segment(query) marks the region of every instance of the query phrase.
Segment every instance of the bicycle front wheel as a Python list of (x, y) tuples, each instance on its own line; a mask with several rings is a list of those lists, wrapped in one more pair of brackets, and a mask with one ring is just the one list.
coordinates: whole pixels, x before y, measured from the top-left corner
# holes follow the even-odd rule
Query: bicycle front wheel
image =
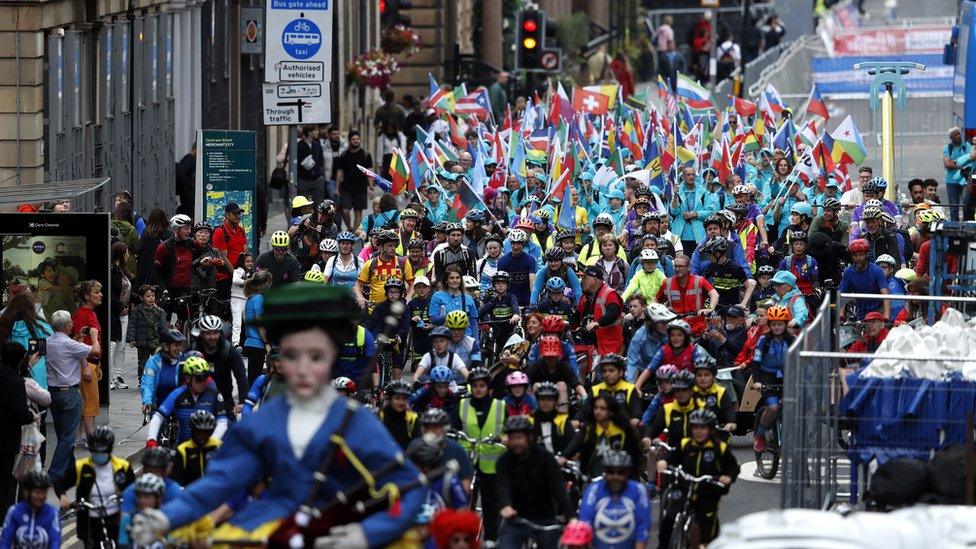
[(675, 517), (675, 521), (669, 545), (669, 549), (698, 549), (699, 545), (698, 539), (697, 522), (692, 512), (683, 511)]

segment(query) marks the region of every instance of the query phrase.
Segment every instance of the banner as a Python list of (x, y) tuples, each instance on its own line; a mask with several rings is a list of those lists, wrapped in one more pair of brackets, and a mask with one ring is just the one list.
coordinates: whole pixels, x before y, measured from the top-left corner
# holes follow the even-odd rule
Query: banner
[(812, 78), (819, 92), (823, 94), (860, 93), (868, 94), (872, 77), (865, 71), (853, 71), (853, 65), (862, 62), (882, 62), (886, 61), (913, 62), (923, 63), (926, 67), (924, 72), (914, 71), (903, 77), (909, 91), (918, 92), (952, 92), (953, 66), (943, 64), (941, 54), (925, 54), (890, 56), (850, 56), (838, 58), (816, 57), (811, 60)]
[(951, 28), (943, 26), (912, 28), (887, 28), (869, 29), (865, 28), (837, 29), (833, 35), (833, 47), (835, 55), (840, 56), (873, 54), (872, 55), (904, 54), (942, 53), (944, 46), (951, 40)]

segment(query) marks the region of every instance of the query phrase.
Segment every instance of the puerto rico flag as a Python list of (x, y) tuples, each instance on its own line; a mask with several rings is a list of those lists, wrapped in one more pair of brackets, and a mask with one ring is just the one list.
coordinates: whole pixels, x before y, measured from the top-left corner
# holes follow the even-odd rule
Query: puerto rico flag
[(455, 112), (459, 114), (476, 116), (480, 120), (487, 120), (491, 112), (491, 108), (487, 93), (487, 89), (482, 86), (477, 88), (475, 91), (456, 100), (455, 107)]

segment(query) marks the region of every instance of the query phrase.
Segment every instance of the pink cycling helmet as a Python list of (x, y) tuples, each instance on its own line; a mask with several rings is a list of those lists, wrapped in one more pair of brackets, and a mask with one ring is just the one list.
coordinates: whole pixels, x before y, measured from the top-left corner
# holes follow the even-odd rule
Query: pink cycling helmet
[(520, 371), (514, 371), (506, 376), (506, 387), (509, 387), (517, 385), (529, 385), (529, 378), (524, 372)]
[(578, 521), (569, 524), (564, 528), (560, 543), (561, 546), (589, 546), (593, 541), (593, 532), (591, 526), (587, 523), (582, 521)]
[(670, 379), (678, 370), (674, 365), (669, 364), (665, 364), (660, 366), (656, 371), (656, 376), (658, 380), (665, 381)]

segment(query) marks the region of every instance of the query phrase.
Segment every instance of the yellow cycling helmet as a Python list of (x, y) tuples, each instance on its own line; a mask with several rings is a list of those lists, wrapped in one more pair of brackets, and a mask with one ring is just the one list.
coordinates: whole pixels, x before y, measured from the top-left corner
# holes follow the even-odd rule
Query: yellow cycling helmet
[(304, 196), (300, 195), (294, 197), (292, 203), (292, 209), (308, 206), (313, 206), (312, 202)]
[(449, 329), (467, 329), (469, 322), (469, 318), (467, 312), (460, 310), (456, 310), (448, 313), (445, 320), (445, 326)]
[(271, 245), (274, 247), (288, 247), (290, 244), (290, 237), (287, 232), (283, 231), (275, 231), (271, 237)]
[(182, 366), (182, 373), (189, 376), (206, 375), (210, 374), (210, 365), (203, 357), (192, 356), (183, 361)]
[(913, 281), (917, 279), (917, 275), (914, 269), (908, 268), (902, 268), (897, 271), (894, 276), (902, 280), (907, 283)]
[(312, 269), (307, 271), (304, 277), (304, 282), (317, 283), (321, 284), (325, 282), (325, 276), (320, 270)]

